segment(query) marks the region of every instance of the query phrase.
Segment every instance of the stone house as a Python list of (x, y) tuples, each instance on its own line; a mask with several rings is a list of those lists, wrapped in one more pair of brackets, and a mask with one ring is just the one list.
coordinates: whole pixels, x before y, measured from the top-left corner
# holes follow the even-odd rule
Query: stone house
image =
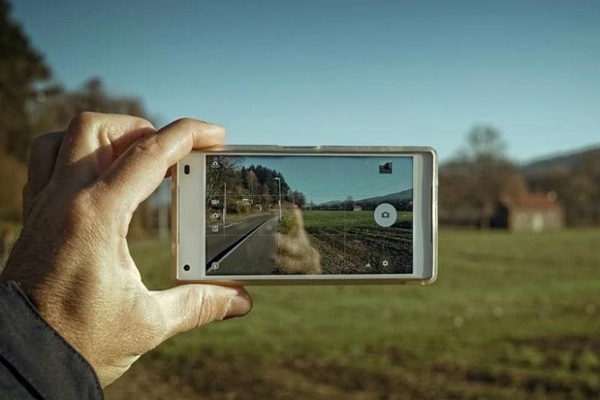
[(553, 192), (549, 194), (529, 194), (517, 197), (502, 196), (499, 201), (491, 221), (491, 226), (495, 228), (503, 228), (514, 232), (521, 231), (537, 231), (557, 229), (563, 228), (565, 224), (565, 216), (564, 211), (560, 204), (556, 201), (556, 196)]

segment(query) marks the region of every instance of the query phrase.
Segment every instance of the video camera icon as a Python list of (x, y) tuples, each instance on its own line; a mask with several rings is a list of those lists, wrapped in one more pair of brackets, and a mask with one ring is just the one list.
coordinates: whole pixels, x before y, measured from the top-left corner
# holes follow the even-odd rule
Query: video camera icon
[(396, 222), (397, 218), (397, 212), (395, 208), (391, 204), (387, 203), (383, 203), (376, 207), (374, 214), (374, 219), (377, 224), (382, 227), (390, 227)]

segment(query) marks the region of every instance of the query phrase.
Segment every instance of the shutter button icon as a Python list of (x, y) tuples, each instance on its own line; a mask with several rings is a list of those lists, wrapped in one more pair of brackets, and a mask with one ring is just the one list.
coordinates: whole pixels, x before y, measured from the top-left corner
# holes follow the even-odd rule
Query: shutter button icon
[(396, 221), (397, 217), (397, 212), (394, 206), (388, 203), (383, 203), (376, 207), (374, 214), (374, 219), (377, 224), (382, 227), (389, 227), (393, 225)]

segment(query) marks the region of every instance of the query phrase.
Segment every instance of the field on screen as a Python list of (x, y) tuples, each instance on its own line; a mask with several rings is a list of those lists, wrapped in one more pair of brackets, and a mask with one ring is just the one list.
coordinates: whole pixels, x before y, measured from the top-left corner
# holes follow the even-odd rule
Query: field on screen
[[(373, 211), (305, 211), (303, 215), (305, 228), (311, 239), (313, 246), (321, 253), (321, 265), (325, 274), (372, 273), (397, 273), (404, 270), (411, 273), (413, 251), (412, 250), (412, 212), (407, 211), (398, 213), (397, 221), (392, 227), (384, 228), (379, 226), (374, 222)], [(381, 266), (381, 258), (390, 258), (390, 263), (387, 267)], [(369, 262), (370, 268), (365, 268), (365, 262)]]

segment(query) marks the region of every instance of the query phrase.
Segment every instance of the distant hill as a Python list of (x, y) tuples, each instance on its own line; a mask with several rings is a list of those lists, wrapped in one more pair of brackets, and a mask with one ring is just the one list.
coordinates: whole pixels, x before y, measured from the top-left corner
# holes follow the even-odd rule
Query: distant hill
[(585, 155), (591, 154), (596, 157), (600, 158), (600, 144), (583, 149), (544, 157), (525, 164), (520, 167), (520, 171), (526, 176), (529, 176), (545, 172), (550, 170), (559, 169), (570, 171), (576, 168)]
[[(388, 194), (383, 196), (373, 197), (358, 200), (354, 200), (353, 203), (364, 207), (370, 204), (392, 203), (390, 204), (398, 203), (406, 201), (411, 201), (413, 198), (413, 189), (409, 189), (404, 191)], [(335, 208), (341, 205), (344, 201), (328, 201), (330, 202), (323, 203), (316, 205), (319, 207)]]
[(360, 205), (368, 203), (378, 203), (376, 204), (385, 203), (391, 203), (405, 201), (409, 201), (413, 199), (413, 189), (409, 189), (404, 191), (388, 194), (383, 196), (375, 197), (368, 198), (355, 201), (356, 204)]

